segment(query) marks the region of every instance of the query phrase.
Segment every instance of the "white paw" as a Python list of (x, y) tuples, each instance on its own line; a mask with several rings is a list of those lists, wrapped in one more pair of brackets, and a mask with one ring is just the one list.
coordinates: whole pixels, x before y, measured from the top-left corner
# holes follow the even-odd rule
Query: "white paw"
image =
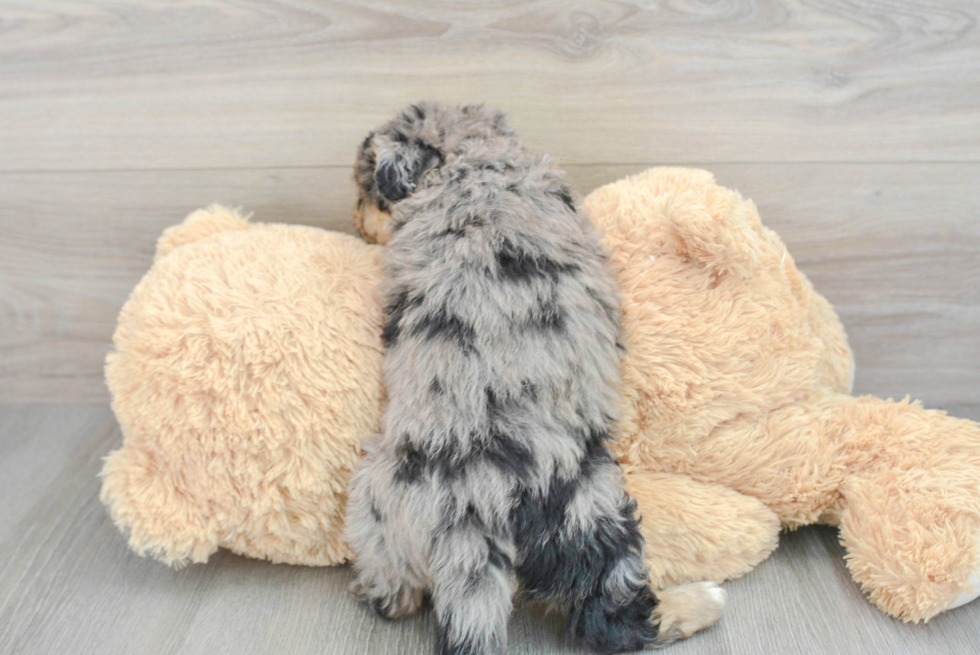
[(682, 638), (686, 638), (698, 631), (711, 626), (720, 618), (726, 597), (725, 591), (713, 582), (695, 582), (676, 586), (657, 593), (659, 603), (654, 612), (659, 628), (657, 643), (662, 645)]
[(975, 571), (968, 582), (966, 590), (959, 596), (955, 599), (951, 605), (947, 607), (947, 610), (957, 608), (970, 602), (980, 596), (980, 571)]

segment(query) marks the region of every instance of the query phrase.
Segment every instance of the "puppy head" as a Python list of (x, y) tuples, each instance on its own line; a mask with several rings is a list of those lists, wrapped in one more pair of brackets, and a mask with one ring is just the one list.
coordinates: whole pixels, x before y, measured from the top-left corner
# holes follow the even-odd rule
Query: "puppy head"
[(427, 172), (439, 169), (449, 159), (458, 154), (468, 141), (512, 134), (504, 122), (503, 113), (476, 105), (459, 108), (445, 108), (433, 103), (424, 102), (412, 105), (398, 113), (395, 118), (370, 133), (361, 144), (357, 156), (354, 175), (358, 190), (358, 199), (354, 212), (355, 227), (366, 241), (384, 244), (388, 241), (392, 228), (392, 208), (418, 190)]

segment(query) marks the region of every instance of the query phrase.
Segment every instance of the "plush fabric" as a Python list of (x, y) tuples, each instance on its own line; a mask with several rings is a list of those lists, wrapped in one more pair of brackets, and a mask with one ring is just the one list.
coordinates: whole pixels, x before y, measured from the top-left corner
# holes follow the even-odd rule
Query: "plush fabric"
[[(780, 529), (815, 523), (839, 524), (849, 570), (879, 609), (906, 621), (920, 621), (974, 597), (980, 592), (980, 426), (910, 403), (849, 395), (854, 364), (843, 329), (829, 302), (816, 293), (776, 234), (764, 227), (753, 204), (696, 169), (654, 169), (595, 190), (582, 205), (600, 229), (622, 294), (627, 351), (623, 365), (621, 434), (613, 447), (639, 506), (653, 585), (660, 588), (692, 580), (724, 581), (745, 574), (775, 549)], [(275, 561), (320, 565), (342, 562), (348, 553), (339, 539), (346, 485), (362, 440), (377, 430), (384, 395), (380, 383), (382, 310), (376, 293), (382, 249), (348, 236), (302, 227), (250, 224), (232, 212), (211, 207), (161, 236), (156, 262), (122, 310), (106, 372), (125, 443), (105, 461), (103, 499), (135, 549), (169, 563), (202, 562), (219, 547)]]
[(754, 204), (715, 183), (709, 172), (684, 169), (654, 169), (595, 190), (584, 202), (585, 210), (605, 233), (605, 244), (622, 290), (627, 343), (623, 375), (624, 416), (619, 440), (613, 446), (640, 506), (651, 568), (657, 587), (705, 577), (718, 581), (744, 574), (774, 550), (780, 526), (791, 529), (811, 523), (839, 524), (849, 571), (880, 609), (905, 621), (920, 621), (976, 595), (980, 525), (980, 427), (912, 403), (850, 396), (854, 364), (841, 323), (828, 302), (815, 291), (775, 233), (762, 226)]
[(383, 393), (380, 373), (382, 316), (375, 288), (380, 279), (380, 249), (349, 236), (301, 226), (250, 224), (234, 212), (214, 207), (195, 213), (160, 237), (155, 264), (124, 305), (114, 337), (115, 352), (107, 357), (106, 378), (124, 437), (124, 447), (110, 454), (104, 465), (102, 497), (118, 526), (128, 532), (131, 547), (171, 565), (205, 561), (220, 546), (244, 555), (295, 564), (326, 565), (344, 562), (349, 552), (340, 537), (347, 483), (360, 454), (360, 441), (379, 428)]

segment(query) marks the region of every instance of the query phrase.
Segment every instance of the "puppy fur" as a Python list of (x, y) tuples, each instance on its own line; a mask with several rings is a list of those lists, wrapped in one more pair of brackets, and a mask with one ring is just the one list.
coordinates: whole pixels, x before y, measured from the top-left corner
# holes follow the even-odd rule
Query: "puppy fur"
[(578, 641), (604, 654), (666, 644), (716, 621), (724, 596), (716, 586), (702, 582), (664, 591), (660, 600), (648, 586), (634, 501), (624, 492), (621, 470), (605, 446), (615, 426), (620, 353), (618, 296), (593, 227), (576, 208), (571, 191), (546, 157), (527, 152), (498, 112), (481, 107), (445, 108), (426, 103), (409, 107), (365, 139), (358, 154), (355, 176), (359, 191), (358, 226), (364, 236), (389, 241), (383, 290), (387, 304), (385, 378), (389, 398), (381, 434), (368, 445), (366, 457), (351, 482), (346, 535), (355, 557), (355, 592), (383, 617), (396, 618), (415, 612), (430, 593), (438, 622), (437, 653), (463, 655), (502, 652), (515, 589), (569, 614), (568, 629)]

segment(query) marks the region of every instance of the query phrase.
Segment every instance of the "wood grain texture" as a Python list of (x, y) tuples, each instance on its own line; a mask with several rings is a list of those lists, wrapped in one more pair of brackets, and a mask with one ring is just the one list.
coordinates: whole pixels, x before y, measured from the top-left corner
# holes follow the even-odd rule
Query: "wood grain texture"
[[(965, 408), (967, 417), (980, 418), (980, 213), (980, 164), (734, 164), (709, 166), (720, 182), (756, 200), (765, 223), (781, 234), (800, 267), (837, 308), (847, 328), (858, 362), (857, 392), (885, 396), (921, 398), (928, 406)], [(101, 369), (120, 307), (151, 263), (155, 240), (163, 229), (196, 208), (215, 201), (243, 207), (258, 220), (293, 222), (349, 231), (354, 192), (347, 167), (319, 169), (41, 173), (0, 175), (0, 337), (0, 402), (107, 402)], [(582, 193), (646, 167), (642, 165), (567, 166), (570, 181)]]
[(278, 220), (350, 231), (354, 192), (348, 169), (293, 170), (77, 173), (0, 175), (0, 302), (0, 402), (42, 401), (103, 403), (109, 398), (102, 379), (102, 367), (119, 309), (152, 262), (156, 239), (165, 227), (181, 221), (189, 212), (218, 200), (256, 213), (256, 220)]
[[(384, 622), (354, 602), (346, 590), (350, 577), (348, 568), (310, 568), (268, 564), (219, 551), (208, 564), (173, 570), (130, 553), (98, 500), (100, 458), (121, 442), (118, 428), (107, 408), (37, 407), (0, 409), (0, 497), (13, 500), (0, 525), (0, 655), (39, 655), (70, 652), (74, 655), (191, 655), (288, 653), (292, 655), (414, 655), (432, 652), (433, 628), (431, 613), (398, 622)], [(808, 654), (924, 653), (973, 654), (980, 639), (980, 601), (942, 615), (925, 625), (908, 626), (887, 617), (868, 604), (846, 572), (833, 528), (811, 528), (784, 535), (774, 555), (743, 579), (725, 585), (730, 598), (720, 624), (670, 648), (675, 655), (793, 653)], [(518, 655), (586, 654), (562, 635), (563, 616), (545, 615), (536, 608), (518, 608), (511, 619), (509, 652)], [(8, 465), (12, 442), (20, 462), (45, 480), (28, 488), (21, 486), (30, 473), (11, 477)], [(60, 451), (52, 457), (49, 447), (57, 441)]]
[(453, 102), (485, 101), (513, 112), (513, 122), (534, 146), (571, 163), (841, 161), (977, 161), (980, 150), (980, 116), (976, 90), (980, 85), (980, 6), (973, 0), (556, 0), (479, 2), (203, 0), (184, 2), (4, 0), (0, 4), (0, 117), (0, 171), (348, 165), (362, 135), (400, 106), (427, 97)]

